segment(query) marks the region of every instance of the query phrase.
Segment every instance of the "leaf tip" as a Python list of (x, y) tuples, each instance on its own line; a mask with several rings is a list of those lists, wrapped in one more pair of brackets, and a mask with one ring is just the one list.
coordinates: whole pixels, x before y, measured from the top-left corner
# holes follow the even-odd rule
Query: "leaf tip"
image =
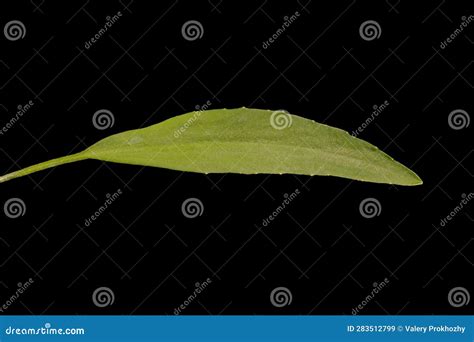
[(423, 183), (423, 181), (415, 172), (411, 171), (414, 179), (413, 183), (409, 185), (411, 185), (416, 186), (424, 184)]
[(405, 173), (406, 175), (395, 184), (406, 186), (418, 186), (423, 184), (423, 180), (413, 171), (407, 167), (403, 166), (406, 172)]

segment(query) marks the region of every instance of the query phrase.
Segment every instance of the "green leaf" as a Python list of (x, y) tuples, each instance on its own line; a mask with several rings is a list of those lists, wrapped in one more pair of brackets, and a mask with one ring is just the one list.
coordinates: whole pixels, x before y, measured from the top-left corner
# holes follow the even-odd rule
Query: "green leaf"
[(241, 108), (237, 109), (222, 109), (187, 113), (146, 128), (128, 131), (110, 136), (79, 153), (38, 164), (0, 177), (1, 182), (59, 165), (86, 159), (95, 159), (111, 162), (150, 166), (193, 172), (206, 173), (276, 174), (327, 175), (371, 182), (404, 185), (418, 185), (423, 183), (416, 174), (369, 143), (350, 135), (345, 131), (280, 111)]

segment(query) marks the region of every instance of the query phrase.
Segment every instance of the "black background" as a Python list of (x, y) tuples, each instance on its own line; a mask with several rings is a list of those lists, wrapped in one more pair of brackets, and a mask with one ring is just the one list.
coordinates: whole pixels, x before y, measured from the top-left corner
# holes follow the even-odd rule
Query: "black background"
[[(388, 101), (389, 105), (360, 135), (415, 171), (425, 181), (422, 187), (402, 187), (358, 182), (330, 177), (214, 175), (210, 176), (152, 168), (87, 161), (60, 167), (0, 185), (0, 204), (11, 198), (21, 198), (27, 206), (23, 216), (13, 219), (0, 214), (1, 302), (6, 301), (30, 276), (35, 283), (6, 310), (6, 314), (171, 314), (208, 276), (213, 282), (184, 310), (182, 314), (349, 314), (372, 291), (373, 285), (388, 278), (389, 283), (359, 314), (471, 314), (471, 304), (455, 308), (448, 303), (448, 291), (459, 286), (472, 291), (472, 203), (442, 228), (439, 223), (472, 189), (472, 124), (458, 131), (448, 126), (448, 114), (457, 108), (472, 114), (473, 83), (472, 23), (443, 50), (440, 45), (473, 11), (472, 1), (426, 2), (403, 1), (299, 2), (123, 1), (53, 2), (1, 1), (1, 27), (11, 20), (19, 20), (26, 26), (25, 38), (11, 41), (0, 35), (1, 125), (6, 125), (19, 106), (33, 100), (34, 105), (1, 139), (0, 173), (80, 150), (113, 133), (146, 126), (189, 111), (210, 100), (212, 108), (251, 107), (281, 109), (352, 132), (371, 114), (372, 107)], [(205, 29), (201, 38), (190, 42), (183, 38), (180, 27), (188, 20), (198, 20)], [(203, 202), (203, 214), (191, 220), (183, 216), (180, 205), (191, 196)], [(97, 130), (92, 123), (92, 115), (102, 108), (113, 112), (115, 124), (106, 130)], [(112, 289), (115, 299), (112, 305), (97, 308), (92, 301), (93, 290), (103, 286)], [(371, 219), (360, 216), (359, 205), (365, 198), (375, 198), (381, 203), (381, 214)], [(376, 20), (381, 28), (380, 38), (368, 41), (361, 38), (358, 27), (366, 20)], [(88, 228), (83, 221), (97, 210), (117, 188), (124, 193)], [(261, 223), (296, 188), (302, 193), (266, 228)], [(272, 306), (270, 292), (277, 287), (286, 287), (292, 294), (292, 303), (283, 307)], [(84, 45), (118, 10), (124, 14), (89, 50)], [(261, 45), (297, 10), (301, 16), (266, 50)]]

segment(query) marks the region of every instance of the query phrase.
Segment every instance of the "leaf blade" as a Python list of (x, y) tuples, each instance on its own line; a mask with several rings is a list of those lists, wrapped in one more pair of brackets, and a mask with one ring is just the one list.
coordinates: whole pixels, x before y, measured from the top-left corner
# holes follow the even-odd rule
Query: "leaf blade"
[(187, 113), (146, 128), (124, 132), (105, 138), (83, 152), (89, 158), (113, 162), (159, 167), (191, 172), (208, 173), (231, 173), (254, 174), (259, 173), (278, 174), (287, 173), (307, 175), (328, 175), (371, 182), (404, 185), (418, 185), (423, 183), (414, 172), (394, 160), (371, 144), (350, 135), (345, 131), (293, 115), (287, 114), (291, 124), (288, 128), (278, 129), (272, 119), (274, 112), (267, 110), (240, 108), (236, 109), (222, 109)]

